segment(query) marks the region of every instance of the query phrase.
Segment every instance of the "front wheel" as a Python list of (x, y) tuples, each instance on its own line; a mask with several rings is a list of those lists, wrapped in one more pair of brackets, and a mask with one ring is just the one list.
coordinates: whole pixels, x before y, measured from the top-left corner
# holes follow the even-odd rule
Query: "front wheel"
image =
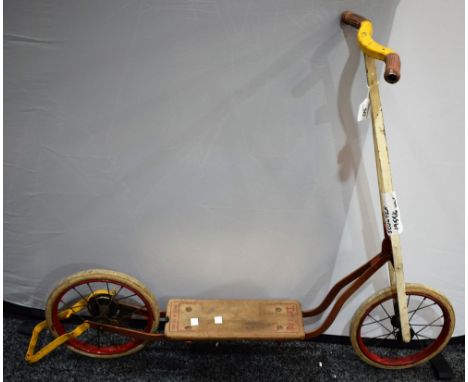
[(450, 339), (454, 329), (455, 319), (453, 308), (447, 298), (433, 289), (417, 284), (406, 284), (406, 290), (411, 339), (410, 343), (406, 344), (402, 341), (398, 314), (396, 290), (389, 288), (384, 289), (365, 301), (354, 315), (351, 325), (350, 332), (351, 343), (358, 356), (366, 362), (377, 367), (391, 369), (400, 369), (412, 367), (427, 361), (442, 351)]

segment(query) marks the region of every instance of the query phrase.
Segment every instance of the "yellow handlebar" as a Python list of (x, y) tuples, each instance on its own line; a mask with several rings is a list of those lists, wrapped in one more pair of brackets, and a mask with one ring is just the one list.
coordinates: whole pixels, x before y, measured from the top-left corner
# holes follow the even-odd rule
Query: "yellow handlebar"
[(385, 80), (390, 83), (396, 83), (400, 78), (400, 71), (401, 63), (398, 54), (391, 49), (380, 44), (373, 40), (372, 36), (373, 34), (373, 27), (371, 21), (350, 11), (346, 11), (342, 15), (341, 19), (343, 23), (354, 27), (358, 29), (357, 37), (359, 45), (364, 54), (368, 56), (386, 62), (386, 67), (384, 75)]
[(373, 31), (373, 27), (372, 22), (368, 20), (364, 20), (361, 24), (357, 34), (357, 39), (362, 51), (367, 55), (376, 59), (384, 61), (388, 54), (395, 53), (393, 50), (378, 43), (372, 39)]

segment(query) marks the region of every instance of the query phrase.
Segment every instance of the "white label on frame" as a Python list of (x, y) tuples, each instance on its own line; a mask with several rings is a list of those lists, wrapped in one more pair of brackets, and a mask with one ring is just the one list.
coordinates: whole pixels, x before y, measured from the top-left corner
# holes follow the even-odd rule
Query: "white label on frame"
[(190, 321), (190, 325), (193, 326), (198, 326), (199, 324), (198, 318), (191, 318)]
[(214, 323), (217, 324), (221, 324), (223, 323), (223, 319), (222, 316), (215, 316), (214, 319)]
[(400, 211), (399, 209), (395, 192), (389, 192), (381, 194), (383, 207), (383, 213), (385, 228), (388, 235), (391, 236), (396, 234), (400, 234), (403, 232), (403, 228)]

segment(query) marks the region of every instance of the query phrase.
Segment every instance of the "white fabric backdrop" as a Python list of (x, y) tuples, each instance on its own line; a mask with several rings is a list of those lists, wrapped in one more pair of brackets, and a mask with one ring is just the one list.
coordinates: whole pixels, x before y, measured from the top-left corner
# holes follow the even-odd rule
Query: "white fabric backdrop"
[[(405, 229), (403, 238), (407, 279), (439, 288), (454, 302), (458, 320), (455, 334), (464, 334), (463, 201), (463, 117), (462, 52), (462, 3), (449, 0), (441, 10), (435, 1), (425, 1), (426, 19), (419, 22), (430, 31), (414, 28), (414, 17), (420, 15), (421, 2), (375, 1), (290, 1), (286, 2), (209, 0), (205, 1), (5, 1), (5, 79), (4, 300), (41, 309), (53, 285), (69, 274), (87, 268), (109, 268), (129, 273), (146, 283), (164, 306), (169, 297), (254, 298), (287, 297), (300, 299), (306, 308), (316, 304), (337, 280), (378, 252), (381, 238), (377, 195), (369, 122), (354, 123), (357, 107), (366, 92), (363, 62), (355, 41), (355, 31), (339, 26), (339, 13), (349, 8), (374, 20), (376, 40), (388, 42), (403, 56), (403, 80), (396, 86), (381, 85), (392, 160)], [(383, 271), (347, 304), (328, 334), (347, 334), (348, 321), (363, 299), (388, 282)], [(412, 48), (432, 44), (429, 19), (439, 20), (442, 12), (452, 21), (446, 28), (453, 38), (433, 52), (439, 55), (426, 64), (428, 49)]]

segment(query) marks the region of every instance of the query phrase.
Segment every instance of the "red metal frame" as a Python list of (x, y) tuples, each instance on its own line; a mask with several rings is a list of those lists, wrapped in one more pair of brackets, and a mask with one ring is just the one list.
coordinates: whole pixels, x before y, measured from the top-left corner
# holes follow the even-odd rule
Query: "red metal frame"
[[(305, 340), (315, 337), (325, 332), (331, 325), (344, 304), (356, 290), (357, 290), (378, 270), (388, 262), (392, 262), (392, 249), (390, 240), (386, 237), (383, 241), (382, 246), (382, 251), (377, 255), (335, 284), (320, 304), (316, 307), (312, 309), (303, 311), (302, 315), (304, 318), (317, 316), (324, 312), (332, 303), (343, 289), (347, 287), (340, 295), (324, 322), (317, 328), (305, 334)], [(148, 341), (149, 340), (153, 341), (167, 339), (163, 333), (149, 333), (131, 329), (110, 325), (88, 321), (91, 327), (100, 330), (112, 332), (142, 340)], [(165, 312), (161, 312), (161, 317), (165, 317)]]

